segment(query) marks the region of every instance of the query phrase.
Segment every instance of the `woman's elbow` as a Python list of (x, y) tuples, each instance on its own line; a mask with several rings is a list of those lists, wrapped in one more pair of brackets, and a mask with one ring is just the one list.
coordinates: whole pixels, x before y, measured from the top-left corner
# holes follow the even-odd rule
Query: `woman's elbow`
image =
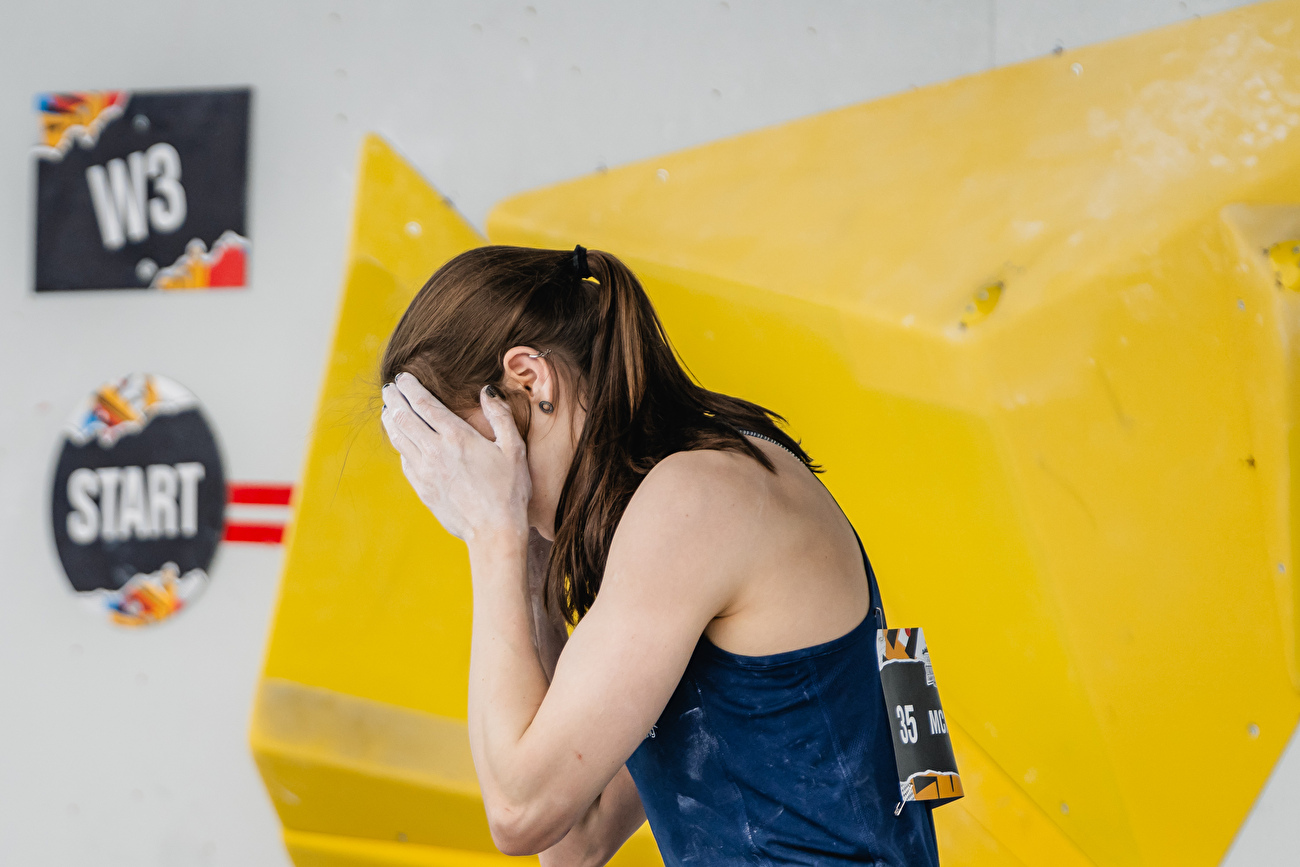
[(529, 804), (510, 804), (506, 805), (485, 805), (491, 837), (497, 848), (504, 854), (512, 856), (534, 855), (548, 848), (564, 836), (567, 829), (558, 827), (554, 816), (542, 815), (547, 812)]

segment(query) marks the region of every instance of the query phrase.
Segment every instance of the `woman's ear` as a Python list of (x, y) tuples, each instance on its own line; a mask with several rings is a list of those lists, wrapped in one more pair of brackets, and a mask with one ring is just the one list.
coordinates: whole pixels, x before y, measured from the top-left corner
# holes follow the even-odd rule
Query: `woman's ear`
[(546, 358), (541, 356), (536, 348), (525, 346), (516, 346), (506, 351), (503, 357), (506, 385), (526, 392), (531, 400), (553, 400), (553, 371)]

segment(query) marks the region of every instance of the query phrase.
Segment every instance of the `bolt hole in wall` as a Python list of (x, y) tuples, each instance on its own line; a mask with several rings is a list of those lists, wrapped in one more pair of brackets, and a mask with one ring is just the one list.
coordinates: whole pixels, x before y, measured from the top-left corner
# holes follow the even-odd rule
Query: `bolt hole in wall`
[[(287, 865), (281, 821), (250, 757), (245, 733), (262, 666), (299, 477), (332, 338), (356, 196), (357, 154), (366, 131), (382, 132), (482, 235), (491, 209), (511, 196), (596, 172), (619, 184), (621, 166), (647, 159), (645, 196), (672, 196), (700, 181), (673, 153), (823, 112), (1037, 57), (1051, 57), (1069, 87), (1116, 80), (1117, 71), (1079, 54), (1085, 45), (1214, 13), (1240, 4), (1228, 2), (968, 3), (941, 0), (919, 5), (670, 3), (649, 11), (595, 4), (256, 4), (246, 0), (180, 11), (163, 2), (56, 2), (15, 6), (0, 37), (0, 99), (10, 144), (0, 179), (9, 206), (0, 213), (0, 350), (8, 411), (0, 429), (0, 546), (7, 554), (7, 604), (1, 613), (0, 862), (22, 864)], [(939, 311), (915, 305), (888, 312), (905, 330), (979, 346), (1029, 302), (1019, 274), (996, 263), (963, 278)], [(1295, 807), (1296, 772), (1277, 771), (1227, 863), (1269, 864)], [(1045, 792), (1028, 804), (1066, 833), (1091, 820), (1085, 803), (1048, 772), (1029, 766), (1006, 771), (1016, 790)], [(1252, 248), (1273, 289), (1300, 286), (1292, 234)], [(427, 211), (411, 207), (385, 232), (425, 252), (449, 234)], [(1273, 751), (1285, 736), (1253, 707), (1224, 723), (1233, 738)], [(1252, 318), (1274, 302), (1244, 285), (1218, 301)], [(1232, 452), (1233, 468), (1269, 472), (1268, 453), (1254, 448)], [(382, 839), (420, 846), (415, 824), (393, 824)], [(1281, 550), (1258, 568), (1268, 581), (1289, 581)], [(693, 225), (694, 215), (669, 211), (660, 222)], [(376, 700), (388, 686), (361, 674)], [(710, 325), (707, 340), (728, 340), (726, 328)], [(1032, 381), (1016, 391), (1034, 411)], [(398, 274), (408, 289), (423, 277)]]

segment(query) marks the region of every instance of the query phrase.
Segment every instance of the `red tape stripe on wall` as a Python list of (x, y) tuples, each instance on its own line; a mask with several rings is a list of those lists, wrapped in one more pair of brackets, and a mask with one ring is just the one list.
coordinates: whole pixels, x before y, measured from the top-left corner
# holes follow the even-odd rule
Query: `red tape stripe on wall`
[[(282, 544), (285, 526), (283, 521), (273, 523), (269, 521), (281, 516), (282, 510), (277, 510), (277, 514), (260, 514), (258, 509), (245, 509), (240, 517), (251, 516), (253, 520), (228, 521), (225, 526), (224, 541), (269, 544)], [(281, 507), (290, 505), (293, 487), (289, 484), (232, 482), (227, 485), (228, 503), (233, 505)]]
[(274, 544), (279, 544), (283, 541), (284, 527), (279, 525), (245, 524), (227, 524), (225, 527), (224, 540), (230, 542), (244, 542)]
[(228, 502), (236, 504), (281, 505), (288, 505), (291, 499), (292, 485), (274, 484), (261, 484), (229, 483), (228, 488)]

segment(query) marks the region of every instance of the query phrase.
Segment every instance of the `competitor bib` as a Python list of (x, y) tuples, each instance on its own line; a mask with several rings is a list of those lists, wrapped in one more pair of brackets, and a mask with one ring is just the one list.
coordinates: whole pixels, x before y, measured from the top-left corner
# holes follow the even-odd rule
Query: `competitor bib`
[(892, 736), (901, 797), (897, 813), (907, 801), (926, 801), (935, 806), (960, 798), (964, 794), (922, 629), (918, 627), (907, 629), (877, 629), (877, 657), (884, 697), (892, 725)]

